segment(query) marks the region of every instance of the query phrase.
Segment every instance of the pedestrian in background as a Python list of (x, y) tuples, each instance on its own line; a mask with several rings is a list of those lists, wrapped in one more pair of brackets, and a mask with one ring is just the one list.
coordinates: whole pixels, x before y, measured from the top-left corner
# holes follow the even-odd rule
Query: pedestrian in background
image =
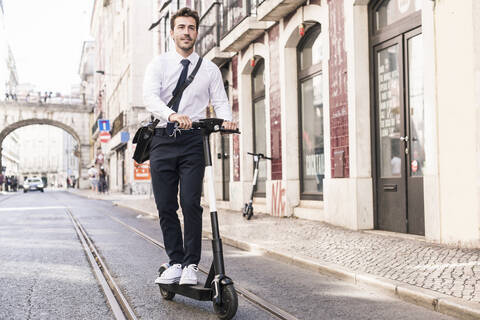
[(0, 191), (3, 191), (4, 178), (5, 178), (3, 174), (4, 173), (0, 173)]
[(9, 192), (10, 191), (11, 179), (8, 175), (6, 178), (5, 187), (5, 191)]
[(101, 193), (105, 193), (107, 189), (107, 175), (103, 167), (102, 166), (99, 172), (99, 183), (98, 188), (99, 186), (99, 192)]
[(13, 176), (13, 174), (11, 178), (12, 182), (11, 181), (12, 185), (13, 192), (17, 192), (18, 185), (18, 181), (16, 177), (17, 176)]
[(93, 165), (92, 164), (90, 168), (88, 171), (90, 181), (92, 190), (95, 192), (99, 191), (98, 190), (98, 172), (97, 168)]

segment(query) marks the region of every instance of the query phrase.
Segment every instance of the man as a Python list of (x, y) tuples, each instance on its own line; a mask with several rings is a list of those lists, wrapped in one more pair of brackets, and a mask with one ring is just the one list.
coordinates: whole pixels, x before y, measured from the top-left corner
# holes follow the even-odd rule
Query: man
[[(209, 101), (213, 106), (217, 117), (225, 120), (223, 126), (227, 129), (236, 129), (236, 124), (231, 121), (231, 111), (225, 91), (220, 71), (211, 61), (203, 60), (193, 82), (185, 89), (178, 104), (170, 108), (166, 105), (173, 95), (175, 88), (180, 87), (187, 75), (191, 74), (200, 59), (194, 51), (194, 45), (198, 34), (199, 20), (198, 13), (188, 8), (182, 8), (172, 17), (170, 34), (175, 44), (175, 49), (153, 59), (147, 68), (144, 81), (144, 100), (148, 110), (160, 120), (151, 143), (150, 162), (153, 191), (159, 215), (164, 242), (170, 265), (154, 282), (165, 284), (178, 283), (182, 285), (197, 285), (197, 266), (200, 260), (201, 252), (202, 210), (200, 202), (205, 165), (203, 151), (203, 142), (199, 129), (191, 129), (192, 122), (204, 118)], [(178, 205), (177, 196), (180, 183), (180, 202), (184, 219), (184, 242), (182, 238), (180, 223), (177, 215)], [(166, 122), (177, 122), (179, 128), (184, 130), (173, 136)]]

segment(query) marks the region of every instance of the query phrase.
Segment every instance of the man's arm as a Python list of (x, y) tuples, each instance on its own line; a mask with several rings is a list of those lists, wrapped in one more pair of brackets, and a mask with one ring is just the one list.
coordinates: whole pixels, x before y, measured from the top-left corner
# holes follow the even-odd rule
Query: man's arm
[(168, 121), (169, 116), (174, 112), (171, 108), (167, 107), (166, 103), (160, 98), (160, 91), (162, 84), (160, 63), (158, 59), (154, 59), (147, 67), (144, 78), (143, 89), (143, 97), (145, 105), (147, 110), (151, 112), (155, 117), (165, 121)]

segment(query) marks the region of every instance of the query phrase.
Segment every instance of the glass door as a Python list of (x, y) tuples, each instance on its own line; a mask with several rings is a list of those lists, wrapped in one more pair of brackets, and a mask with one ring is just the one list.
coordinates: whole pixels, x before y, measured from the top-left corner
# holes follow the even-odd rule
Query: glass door
[(424, 82), (423, 77), (424, 73), (423, 62), (423, 39), (420, 27), (419, 28), (406, 34), (404, 42), (406, 49), (406, 67), (407, 81), (406, 85), (407, 91), (406, 98), (407, 108), (407, 122), (408, 138), (406, 150), (407, 166), (407, 188), (408, 192), (407, 196), (408, 200), (407, 214), (408, 224), (408, 233), (421, 235), (425, 234), (424, 221), (423, 171), (425, 163), (425, 159), (424, 110)]
[(406, 170), (405, 145), (407, 138), (405, 132), (405, 108), (403, 96), (403, 63), (402, 54), (403, 50), (402, 37), (399, 36), (374, 48), (376, 115), (377, 177), (378, 215), (377, 224), (380, 229), (398, 232), (407, 232)]

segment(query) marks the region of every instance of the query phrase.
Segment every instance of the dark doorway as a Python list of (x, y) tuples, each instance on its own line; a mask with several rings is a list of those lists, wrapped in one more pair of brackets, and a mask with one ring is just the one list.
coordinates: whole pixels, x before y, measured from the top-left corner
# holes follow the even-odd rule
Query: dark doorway
[(423, 166), (425, 161), (424, 148), (423, 71), (423, 43), (421, 29), (421, 14), (414, 2), (407, 6), (398, 0), (378, 1), (371, 6), (370, 15), (373, 80), (374, 146), (375, 167), (374, 171), (376, 195), (376, 228), (389, 231), (425, 235), (424, 221)]

